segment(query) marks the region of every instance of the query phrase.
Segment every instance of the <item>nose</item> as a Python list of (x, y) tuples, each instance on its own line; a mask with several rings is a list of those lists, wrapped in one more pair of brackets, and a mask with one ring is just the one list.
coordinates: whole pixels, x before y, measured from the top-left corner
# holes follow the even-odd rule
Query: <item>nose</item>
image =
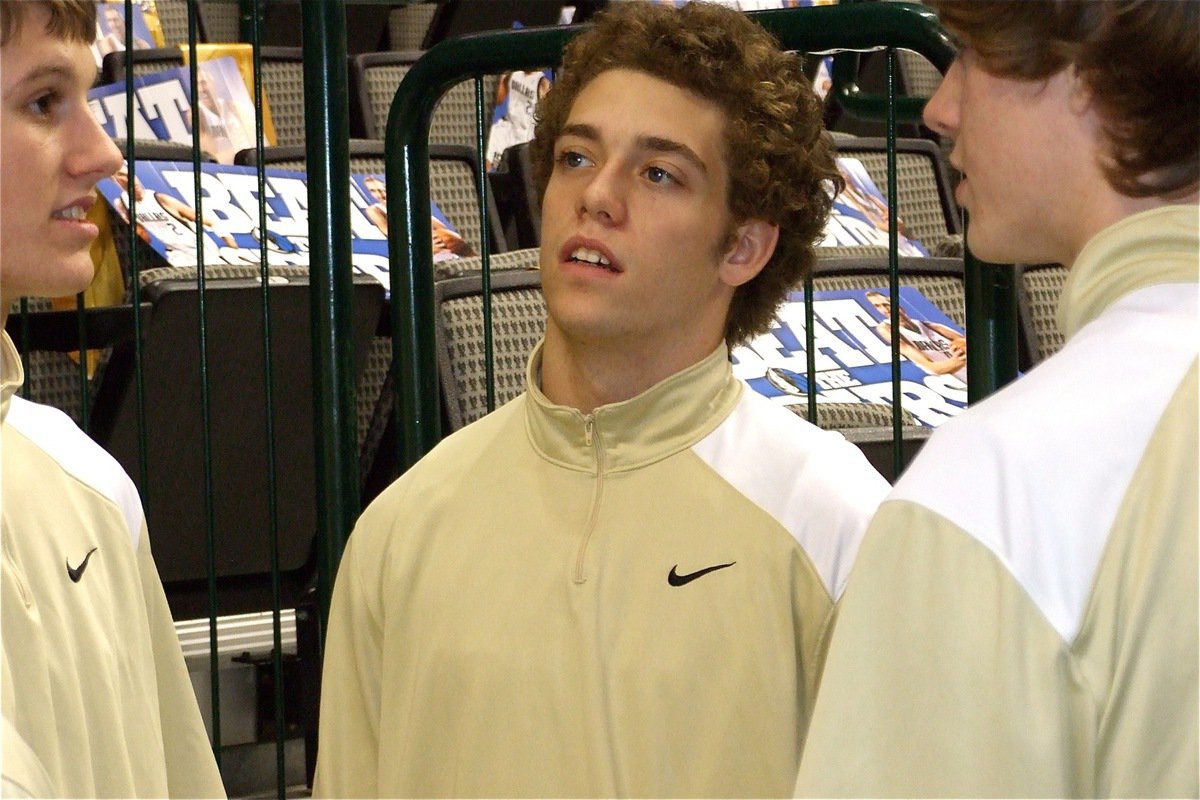
[(72, 176), (82, 178), (93, 184), (102, 178), (109, 177), (116, 173), (123, 163), (122, 154), (113, 141), (95, 119), (85, 103), (79, 112), (75, 135), (71, 137), (71, 147), (67, 164), (68, 171)]
[(580, 196), (579, 213), (583, 216), (592, 218), (606, 225), (618, 225), (624, 222), (626, 215), (626, 203), (627, 179), (620, 173), (620, 165), (614, 161), (599, 169), (595, 170)]
[(937, 90), (927, 102), (923, 112), (923, 121), (926, 126), (939, 134), (953, 138), (957, 135), (959, 125), (960, 103), (963, 75), (963, 68), (957, 58), (944, 76)]

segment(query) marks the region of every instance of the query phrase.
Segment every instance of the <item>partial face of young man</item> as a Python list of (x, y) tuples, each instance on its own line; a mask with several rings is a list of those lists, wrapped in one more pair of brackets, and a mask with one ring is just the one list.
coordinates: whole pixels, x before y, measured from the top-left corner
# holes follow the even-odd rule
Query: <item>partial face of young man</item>
[(775, 230), (768, 232), (770, 247), (753, 249), (743, 242), (726, 249), (732, 220), (727, 200), (729, 179), (724, 148), (725, 113), (716, 105), (672, 84), (640, 72), (614, 68), (598, 75), (578, 95), (554, 150), (556, 162), (543, 198), (541, 260), (543, 288), (549, 311), (547, 341), (558, 340), (572, 348), (619, 348), (630, 360), (667, 374), (700, 360), (720, 344), (734, 288), (757, 274), (773, 249)]
[(83, 217), (95, 201), (93, 190), (97, 181), (116, 172), (122, 163), (120, 153), (89, 112), (86, 96), (97, 71), (88, 46), (47, 35), (45, 28), (49, 14), (40, 4), (27, 4), (19, 32), (0, 48), (0, 278), (0, 300), (5, 306), (22, 296), (64, 296), (84, 290), (94, 275), (89, 249), (99, 230)]
[(965, 174), (955, 196), (969, 213), (968, 244), (976, 256), (998, 263), (1071, 263), (1082, 246), (1101, 226), (1089, 205), (1112, 192), (1100, 168), (1098, 122), (1072, 69), (1065, 69), (1042, 82), (1001, 78), (986, 71), (973, 50), (965, 47), (924, 111), (927, 126), (955, 140), (950, 162)]

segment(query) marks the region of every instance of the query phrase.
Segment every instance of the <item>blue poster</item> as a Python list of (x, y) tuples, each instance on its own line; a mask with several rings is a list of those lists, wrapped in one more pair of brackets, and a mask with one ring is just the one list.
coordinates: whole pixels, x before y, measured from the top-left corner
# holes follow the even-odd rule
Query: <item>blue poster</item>
[[(136, 161), (132, 179), (126, 166), (111, 178), (100, 181), (98, 188), (116, 214), (128, 223), (131, 185), (139, 235), (171, 266), (193, 266), (202, 261), (206, 264), (259, 264), (261, 245), (265, 240), (268, 264), (308, 266), (309, 257), (308, 196), (306, 173), (275, 169), (265, 170), (265, 193), (261, 198), (266, 214), (265, 232), (260, 228), (258, 179), (256, 168), (203, 163), (200, 168), (200, 213), (195, 209), (195, 173), (191, 163)], [(379, 176), (353, 175), (350, 182), (352, 261), (354, 269), (389, 285), (386, 228), (386, 191)], [(432, 208), (435, 261), (473, 254), (437, 206)]]
[[(892, 403), (892, 331), (888, 288), (815, 292), (813, 298), (815, 369), (811, 382), (807, 373), (805, 300), (802, 292), (793, 292), (777, 314), (770, 330), (732, 352), (734, 374), (760, 393), (784, 405), (806, 405), (810, 387), (816, 392), (818, 402)], [(966, 333), (914, 287), (900, 287), (898, 341), (902, 404), (923, 426), (936, 427), (966, 407)]]

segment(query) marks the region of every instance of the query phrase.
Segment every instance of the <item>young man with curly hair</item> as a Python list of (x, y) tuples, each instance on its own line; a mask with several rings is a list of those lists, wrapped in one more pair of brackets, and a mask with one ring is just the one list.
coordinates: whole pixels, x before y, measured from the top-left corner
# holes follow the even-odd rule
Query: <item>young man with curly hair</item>
[[(20, 357), (7, 334), (0, 333), (0, 448), (2, 455), (0, 530), (2, 541), (0, 699), (3, 714), (1, 795), (43, 797), (216, 797), (224, 792), (154, 562), (137, 489), (118, 464), (59, 411), (15, 397), (24, 377)], [(86, 99), (97, 70), (88, 45), (95, 36), (96, 6), (91, 0), (4, 1), (0, 3), (0, 324), (18, 298), (66, 296), (84, 290), (94, 277), (89, 247), (99, 232), (86, 218), (98, 179), (112, 175), (122, 163), (119, 151), (93, 118)]]
[(443, 442), (371, 505), (352, 534), (337, 579), (327, 641), (316, 794), (342, 796), (780, 796), (792, 787), (835, 605), (867, 520), (888, 487), (854, 446), (774, 405), (731, 377), (728, 346), (766, 328), (776, 306), (807, 268), (831, 204), (825, 184), (838, 178), (819, 109), (796, 56), (784, 54), (768, 34), (740, 13), (700, 2), (676, 9), (621, 2), (569, 45), (557, 80), (539, 108), (535, 150), (542, 196), (541, 280), (549, 313), (545, 338), (530, 358), (526, 394)]
[(965, 173), (957, 195), (970, 214), (967, 243), (977, 255), (992, 262), (1061, 263), (1069, 269), (1057, 312), (1066, 346), (1008, 387), (938, 430), (882, 505), (867, 534), (841, 609), (799, 776), (797, 794), (818, 796), (1195, 797), (1199, 794), (1197, 578), (1198, 502), (1197, 405), (1200, 95), (1200, 5), (1194, 2), (938, 0), (942, 21), (963, 42), (958, 58), (924, 112), (927, 125), (955, 140), (950, 160)]

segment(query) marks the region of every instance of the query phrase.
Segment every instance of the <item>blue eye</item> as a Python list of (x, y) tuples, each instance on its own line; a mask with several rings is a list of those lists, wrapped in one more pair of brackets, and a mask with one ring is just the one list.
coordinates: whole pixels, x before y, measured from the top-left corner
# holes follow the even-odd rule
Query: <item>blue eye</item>
[(27, 108), (35, 115), (39, 117), (44, 117), (49, 116), (58, 102), (58, 95), (53, 92), (47, 92), (37, 97), (28, 103)]
[(559, 156), (558, 161), (567, 167), (572, 169), (581, 167), (590, 163), (588, 159), (583, 155), (575, 151), (567, 150)]
[(651, 166), (645, 171), (645, 175), (650, 182), (657, 184), (677, 182), (674, 176), (666, 170), (660, 167)]

